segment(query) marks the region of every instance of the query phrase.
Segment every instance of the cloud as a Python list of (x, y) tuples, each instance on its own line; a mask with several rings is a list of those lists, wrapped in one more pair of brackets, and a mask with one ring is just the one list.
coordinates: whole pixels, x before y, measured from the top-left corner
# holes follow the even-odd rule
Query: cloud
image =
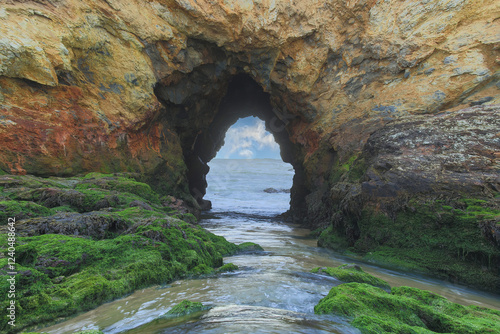
[(238, 152), (239, 155), (247, 157), (251, 152), (253, 157), (252, 148), (261, 150), (266, 148), (278, 151), (279, 147), (270, 133), (266, 131), (264, 122), (262, 120), (256, 119), (254, 124), (250, 126), (246, 125), (239, 127), (232, 127), (227, 131), (225, 139), (225, 146), (227, 146), (226, 157), (228, 157), (232, 154)]
[(247, 159), (251, 159), (254, 155), (254, 154), (251, 150), (247, 149), (240, 150), (238, 154), (243, 157)]

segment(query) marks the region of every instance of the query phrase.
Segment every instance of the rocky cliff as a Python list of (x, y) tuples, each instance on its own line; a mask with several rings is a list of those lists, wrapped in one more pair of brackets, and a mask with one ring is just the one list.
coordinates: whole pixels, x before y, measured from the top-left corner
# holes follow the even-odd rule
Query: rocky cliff
[[(396, 222), (398, 214), (442, 197), (447, 200), (441, 204), (469, 214), (468, 205), (460, 200), (477, 199), (489, 218), (471, 222), (475, 235), (489, 250), (463, 250), (462, 261), (478, 261), (481, 270), (498, 273), (498, 202), (500, 158), (499, 132), (500, 4), (484, 0), (374, 1), (286, 1), (94, 0), (4, 1), (0, 9), (0, 167), (5, 173), (68, 176), (90, 171), (109, 172), (137, 172), (158, 191), (184, 197), (194, 196), (202, 206), (208, 162), (222, 145), (225, 130), (240, 117), (251, 115), (262, 117), (280, 145), (283, 159), (293, 164), (296, 172), (291, 207), (293, 216), (311, 226), (329, 226), (331, 234), (320, 239), (332, 248), (338, 238), (342, 247), (357, 247), (363, 251), (391, 245), (388, 240), (378, 240), (360, 223), (362, 216), (381, 216)], [(438, 242), (431, 247), (452, 249)], [(374, 221), (365, 226), (378, 226)]]

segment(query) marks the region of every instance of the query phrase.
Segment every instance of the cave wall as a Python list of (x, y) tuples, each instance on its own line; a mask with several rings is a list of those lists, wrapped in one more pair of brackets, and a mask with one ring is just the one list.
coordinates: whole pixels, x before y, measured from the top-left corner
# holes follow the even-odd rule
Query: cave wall
[[(0, 168), (8, 173), (46, 175), (71, 175), (91, 171), (114, 172), (119, 171), (140, 172), (153, 185), (163, 192), (186, 197), (189, 183), (203, 182), (204, 164), (215, 151), (206, 152), (205, 142), (222, 115), (224, 100), (232, 78), (243, 74), (255, 81), (269, 97), (272, 114), (284, 124), (282, 147), (288, 147), (285, 160), (293, 162), (300, 180), (296, 182), (297, 205), (302, 205), (310, 225), (329, 224), (332, 213), (327, 207), (335, 205), (330, 189), (339, 181), (338, 168), (363, 152), (370, 135), (397, 118), (432, 115), (443, 110), (453, 112), (473, 104), (495, 105), (499, 103), (499, 6), (495, 2), (478, 0), (386, 1), (220, 1), (98, 1), (52, 0), (48, 1), (5, 1), (0, 10), (0, 143)], [(203, 194), (203, 184), (196, 187)], [(495, 155), (492, 164), (499, 164)]]

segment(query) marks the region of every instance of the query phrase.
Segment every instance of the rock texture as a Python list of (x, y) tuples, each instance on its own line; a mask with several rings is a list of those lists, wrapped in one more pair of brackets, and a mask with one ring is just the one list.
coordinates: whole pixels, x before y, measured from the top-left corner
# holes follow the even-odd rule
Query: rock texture
[(375, 131), (369, 138), (362, 151), (355, 155), (346, 164), (334, 166), (332, 178), (335, 181), (330, 193), (333, 199), (346, 205), (355, 198), (363, 197), (362, 202), (383, 200), (388, 201), (414, 196), (455, 197), (478, 197), (494, 198), (500, 190), (499, 158), (500, 146), (500, 109), (497, 105), (490, 107), (473, 107), (454, 112), (445, 112), (432, 115), (416, 115), (402, 117)]
[[(7, 0), (0, 9), (0, 168), (7, 173), (63, 176), (89, 172), (139, 172), (157, 191), (188, 199), (192, 194), (203, 207), (208, 162), (222, 145), (225, 130), (240, 117), (251, 115), (261, 116), (281, 147), (283, 159), (293, 164), (296, 174), (291, 192), (293, 216), (310, 225), (327, 226), (343, 214), (340, 194), (348, 192), (363, 204), (366, 199), (354, 193), (369, 194), (371, 203), (417, 195), (456, 194), (492, 199), (498, 191), (498, 141), (499, 89), (500, 5), (496, 1), (476, 0), (379, 1), (371, 0), (333, 1), (235, 1), (179, 0), (83, 1), (69, 0), (23, 1)], [(362, 234), (353, 225), (344, 233), (351, 244)], [(451, 128), (450, 138), (441, 130)], [(475, 105), (478, 109), (456, 112)], [(446, 116), (433, 116), (447, 109)]]
[(333, 224), (320, 235), (319, 245), (340, 250), (348, 249), (366, 255), (366, 259), (394, 263), (407, 268), (422, 270), (455, 282), (460, 282), (500, 291), (500, 182), (500, 166), (499, 162), (500, 142), (500, 110), (499, 106), (481, 107), (476, 106), (453, 112), (444, 112), (431, 115), (415, 115), (401, 117), (372, 133), (362, 151), (354, 155), (344, 163), (336, 163), (330, 171), (329, 192), (324, 194), (322, 198), (328, 205), (319, 205), (312, 201), (308, 205), (309, 213), (314, 212), (318, 223), (325, 222)]
[(377, 197), (395, 197), (399, 192), (420, 193), (431, 193), (436, 195), (453, 193), (493, 195), (500, 191), (499, 165), (500, 149), (500, 115), (497, 107), (483, 108), (474, 107), (454, 113), (443, 113), (427, 117), (419, 116), (405, 117), (388, 125), (371, 136), (364, 150), (369, 168), (367, 172), (368, 181), (362, 183), (362, 191)]
[[(1, 176), (0, 227), (0, 254), (8, 254), (7, 238), (15, 223), (16, 263), (14, 277), (5, 255), (0, 256), (0, 291), (7, 293), (11, 283), (5, 279), (10, 276), (17, 283), (16, 296), (16, 309), (23, 311), (16, 315), (16, 331), (12, 330), (7, 322), (0, 322), (0, 333), (24, 332), (34, 326), (41, 327), (85, 311), (148, 286), (164, 285), (177, 279), (205, 275), (215, 275), (222, 271), (236, 267), (230, 263), (223, 265), (223, 256), (262, 249), (259, 245), (249, 242), (236, 245), (197, 226), (192, 215), (183, 213), (183, 206), (173, 198), (165, 198), (151, 190), (149, 185), (135, 181), (132, 174), (106, 175), (90, 172), (86, 177), (42, 178), (31, 176)], [(0, 299), (0, 317), (7, 317), (9, 300)], [(12, 217), (16, 217), (16, 222), (12, 224)]]
[[(126, 170), (161, 175), (170, 190), (180, 191), (187, 171), (182, 158), (190, 155), (198, 135), (205, 132), (215, 117), (229, 79), (236, 73), (245, 73), (269, 93), (272, 116), (285, 122), (287, 135), (298, 150), (290, 159), (297, 165), (305, 165), (318, 149), (326, 144), (341, 156), (359, 148), (373, 130), (368, 126), (359, 126), (355, 134), (336, 132), (343, 124), (356, 119), (378, 120), (378, 126), (399, 115), (427, 113), (471, 103), (499, 103), (498, 82), (499, 5), (493, 2), (458, 0), (450, 1), (336, 1), (327, 4), (319, 1), (220, 1), (53, 1), (6, 1), (0, 12), (0, 39), (1, 168), (10, 173), (31, 173), (41, 175), (69, 175), (91, 170), (109, 171)], [(318, 177), (307, 172), (309, 179)]]

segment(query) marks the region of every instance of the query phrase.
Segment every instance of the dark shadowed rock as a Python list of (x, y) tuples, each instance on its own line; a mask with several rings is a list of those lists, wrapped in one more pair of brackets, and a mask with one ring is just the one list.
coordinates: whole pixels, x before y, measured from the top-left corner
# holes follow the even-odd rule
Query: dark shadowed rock
[(269, 193), (290, 193), (290, 189), (279, 189), (271, 188), (267, 188), (263, 190), (264, 192)]
[(61, 213), (46, 217), (35, 218), (23, 220), (16, 224), (16, 228), (20, 236), (33, 236), (47, 234), (56, 234), (71, 235), (88, 236), (94, 239), (102, 239), (112, 237), (124, 231), (128, 228), (128, 223), (123, 219), (111, 216), (107, 212), (98, 212), (78, 213), (71, 212), (65, 213)]

